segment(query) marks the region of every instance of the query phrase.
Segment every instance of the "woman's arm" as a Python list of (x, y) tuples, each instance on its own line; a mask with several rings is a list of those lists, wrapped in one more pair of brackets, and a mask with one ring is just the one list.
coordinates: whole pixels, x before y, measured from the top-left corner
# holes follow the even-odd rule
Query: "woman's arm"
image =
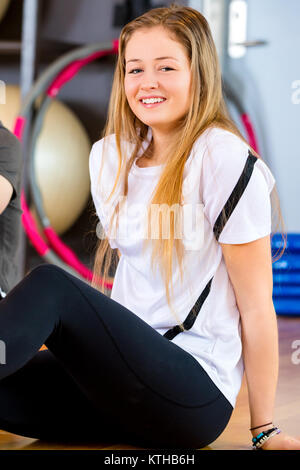
[[(278, 334), (276, 314), (272, 298), (273, 284), (270, 236), (267, 236), (249, 243), (233, 245), (229, 244), (221, 244), (223, 254), (229, 276), (233, 286), (241, 319), (243, 354), (248, 391), (250, 414), (250, 427), (256, 427), (273, 421), (273, 416), (278, 374)], [(281, 433), (272, 437), (264, 444), (263, 448), (275, 448), (280, 449), (287, 448), (300, 449), (300, 442)], [(268, 425), (251, 432), (253, 436), (263, 430), (272, 427)]]

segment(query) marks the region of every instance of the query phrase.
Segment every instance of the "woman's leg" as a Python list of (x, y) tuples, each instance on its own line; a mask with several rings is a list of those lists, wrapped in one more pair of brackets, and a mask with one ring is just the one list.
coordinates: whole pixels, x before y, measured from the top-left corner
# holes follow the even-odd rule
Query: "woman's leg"
[(232, 412), (232, 407), (194, 358), (175, 344), (163, 337), (144, 321), (124, 307), (58, 267), (51, 265), (41, 265), (24, 278), (7, 296), (0, 304), (0, 334), (7, 347), (7, 363), (0, 366), (0, 378), (9, 376), (27, 363), (44, 342), (85, 396), (100, 413), (110, 417), (119, 431), (133, 439), (132, 443), (151, 446), (190, 447), (202, 447), (215, 440), (224, 429)]
[(46, 440), (62, 441), (88, 441), (115, 442), (118, 437), (114, 423), (110, 416), (106, 416), (94, 407), (78, 388), (76, 384), (49, 350), (41, 350), (29, 362), (16, 372), (0, 381), (0, 429), (25, 436)]

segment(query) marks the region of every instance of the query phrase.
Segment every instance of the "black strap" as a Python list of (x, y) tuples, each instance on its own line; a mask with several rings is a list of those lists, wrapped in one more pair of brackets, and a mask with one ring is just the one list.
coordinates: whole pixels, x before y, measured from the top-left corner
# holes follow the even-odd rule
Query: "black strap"
[[(246, 188), (253, 171), (256, 162), (258, 158), (252, 154), (249, 149), (248, 157), (243, 170), (239, 179), (227, 201), (224, 207), (220, 213), (214, 225), (213, 231), (217, 241), (227, 221), (235, 208)], [(183, 331), (191, 328), (195, 322), (202, 306), (210, 291), (210, 290), (213, 279), (212, 277), (198, 298), (185, 320), (181, 325), (177, 325), (167, 331), (163, 336), (170, 340)]]
[[(184, 330), (189, 330), (193, 325), (204, 302), (208, 295), (210, 291), (211, 285), (213, 278), (210, 279), (210, 280), (190, 311), (187, 317), (181, 326), (183, 326)], [(181, 332), (182, 332), (182, 330), (179, 325), (177, 325), (167, 331), (164, 335), (167, 339), (172, 340), (175, 336)]]
[(217, 241), (227, 221), (235, 208), (241, 197), (246, 188), (253, 171), (255, 162), (257, 161), (257, 157), (252, 154), (249, 149), (248, 157), (241, 175), (226, 203), (215, 222), (213, 231)]

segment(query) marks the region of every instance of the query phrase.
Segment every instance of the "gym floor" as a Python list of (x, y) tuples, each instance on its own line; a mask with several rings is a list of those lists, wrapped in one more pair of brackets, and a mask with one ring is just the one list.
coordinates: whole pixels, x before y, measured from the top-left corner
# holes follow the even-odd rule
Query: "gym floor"
[[(300, 356), (292, 346), (293, 341), (298, 340), (300, 345), (300, 317), (278, 316), (279, 348), (279, 376), (275, 408), (274, 422), (278, 425), (287, 433), (294, 436), (300, 436)], [(220, 437), (210, 445), (201, 450), (249, 450), (251, 446), (251, 440), (248, 402), (247, 387), (245, 375), (233, 414), (227, 427)], [(103, 450), (110, 449), (114, 450), (141, 449), (140, 447), (134, 447), (117, 442), (92, 444), (67, 444), (41, 441), (16, 435), (0, 430), (0, 450)], [(91, 268), (94, 255), (96, 238), (94, 229), (94, 222), (89, 209), (90, 205), (71, 229), (62, 238), (64, 242), (70, 246), (84, 263)], [(35, 252), (32, 247), (28, 245), (26, 264), (26, 271), (44, 262)]]

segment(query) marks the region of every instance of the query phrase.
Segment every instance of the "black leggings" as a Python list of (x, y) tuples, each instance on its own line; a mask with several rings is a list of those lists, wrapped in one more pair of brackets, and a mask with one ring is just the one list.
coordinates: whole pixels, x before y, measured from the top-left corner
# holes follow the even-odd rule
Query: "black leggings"
[[(126, 443), (145, 448), (202, 448), (215, 440), (225, 429), (233, 410), (232, 406), (200, 365), (190, 354), (164, 337), (136, 315), (112, 299), (58, 267), (50, 264), (44, 264), (35, 268), (14, 287), (0, 303), (0, 339), (5, 346), (6, 358), (0, 362), (0, 429), (28, 437), (56, 441), (89, 441)], [(38, 351), (44, 343), (49, 350)]]

